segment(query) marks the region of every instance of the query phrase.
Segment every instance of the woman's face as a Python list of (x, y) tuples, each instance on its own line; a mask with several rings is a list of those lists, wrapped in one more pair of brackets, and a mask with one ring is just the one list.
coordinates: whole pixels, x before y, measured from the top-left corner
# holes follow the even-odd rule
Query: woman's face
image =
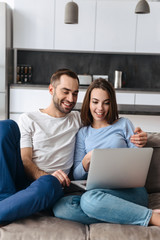
[(99, 88), (94, 88), (91, 93), (90, 104), (90, 111), (92, 115), (94, 123), (96, 121), (106, 121), (108, 112), (109, 112), (110, 101), (108, 93), (106, 91)]

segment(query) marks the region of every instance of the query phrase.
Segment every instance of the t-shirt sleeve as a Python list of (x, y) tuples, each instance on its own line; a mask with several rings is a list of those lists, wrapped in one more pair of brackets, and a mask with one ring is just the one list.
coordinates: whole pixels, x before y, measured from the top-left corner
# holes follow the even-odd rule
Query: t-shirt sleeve
[(32, 133), (30, 125), (31, 125), (31, 121), (28, 116), (25, 113), (21, 115), (19, 119), (18, 123), (20, 130), (21, 135), (20, 144), (21, 148), (30, 147), (32, 148)]
[(74, 179), (78, 180), (82, 180), (87, 178), (87, 174), (88, 174), (84, 169), (82, 163), (82, 161), (85, 155), (86, 155), (85, 146), (85, 135), (83, 130), (85, 129), (83, 127), (82, 130), (81, 128), (77, 134), (76, 139), (75, 149), (74, 160), (74, 164), (73, 173)]
[(135, 128), (133, 124), (130, 120), (126, 118), (125, 121), (126, 119), (125, 123), (126, 127), (125, 125), (125, 132), (124, 132), (127, 144), (128, 147), (131, 148), (137, 148), (137, 146), (132, 143), (131, 144), (130, 138), (133, 134), (134, 136), (134, 130)]

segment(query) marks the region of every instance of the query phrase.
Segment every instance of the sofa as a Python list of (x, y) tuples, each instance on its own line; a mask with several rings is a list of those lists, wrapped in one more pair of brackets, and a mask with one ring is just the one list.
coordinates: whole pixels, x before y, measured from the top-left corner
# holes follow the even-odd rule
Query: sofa
[[(100, 223), (88, 225), (84, 225), (79, 223), (66, 220), (59, 219), (54, 217), (50, 213), (45, 211), (45, 212), (38, 213), (25, 219), (19, 220), (2, 227), (0, 227), (0, 240), (62, 240), (128, 240), (160, 240), (160, 227), (152, 226), (147, 227), (128, 225), (114, 224), (104, 223)], [(149, 208), (153, 209), (160, 208), (160, 133), (148, 133), (148, 142), (146, 147), (153, 147), (154, 150), (146, 182), (146, 187), (149, 194)]]

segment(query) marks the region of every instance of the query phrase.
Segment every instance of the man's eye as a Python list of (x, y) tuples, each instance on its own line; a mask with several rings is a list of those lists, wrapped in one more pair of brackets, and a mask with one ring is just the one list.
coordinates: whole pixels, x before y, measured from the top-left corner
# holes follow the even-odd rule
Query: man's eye
[(69, 93), (65, 91), (62, 93), (67, 94)]
[(76, 97), (78, 96), (78, 93), (73, 93), (73, 96)]

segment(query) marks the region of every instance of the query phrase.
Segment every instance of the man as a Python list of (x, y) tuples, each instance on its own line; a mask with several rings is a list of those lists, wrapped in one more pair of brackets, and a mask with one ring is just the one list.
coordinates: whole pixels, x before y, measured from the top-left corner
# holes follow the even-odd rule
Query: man
[[(21, 133), (21, 157), (19, 144), (20, 136), (19, 129), (16, 123), (12, 120), (0, 121), (0, 154), (1, 158), (0, 162), (1, 166), (0, 183), (0, 223), (6, 223), (14, 221), (14, 220), (26, 217), (38, 211), (52, 207), (55, 202), (64, 195), (62, 187), (70, 185), (70, 179), (67, 177), (73, 163), (75, 139), (76, 134), (81, 124), (79, 112), (72, 111), (76, 103), (78, 94), (79, 82), (77, 75), (73, 72), (67, 69), (61, 69), (52, 75), (49, 87), (49, 91), (52, 97), (52, 100), (49, 106), (45, 109), (41, 109), (36, 112), (23, 114), (20, 118), (19, 125)], [(132, 141), (142, 147), (147, 141), (147, 135), (139, 129), (135, 130), (138, 134), (132, 137)]]

